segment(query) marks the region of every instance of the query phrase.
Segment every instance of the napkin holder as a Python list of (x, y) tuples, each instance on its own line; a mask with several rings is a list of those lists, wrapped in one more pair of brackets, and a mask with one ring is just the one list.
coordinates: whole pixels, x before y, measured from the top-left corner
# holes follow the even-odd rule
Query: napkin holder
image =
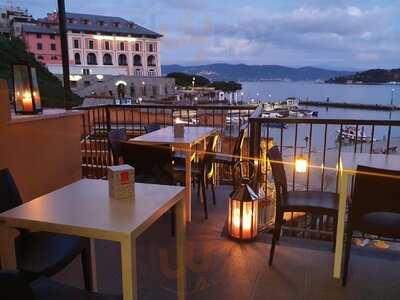
[(134, 200), (134, 189), (135, 175), (135, 171), (133, 167), (128, 165), (119, 165), (117, 166), (111, 166), (107, 168), (107, 172), (109, 185), (109, 195), (111, 199), (120, 200)]
[(175, 123), (173, 127), (174, 129), (174, 137), (176, 138), (180, 138), (184, 137), (184, 124), (182, 123), (176, 123), (176, 125)]

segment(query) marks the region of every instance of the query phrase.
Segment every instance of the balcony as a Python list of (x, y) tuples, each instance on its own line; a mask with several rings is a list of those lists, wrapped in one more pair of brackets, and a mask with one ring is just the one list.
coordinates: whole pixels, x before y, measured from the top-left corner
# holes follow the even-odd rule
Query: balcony
[[(203, 208), (195, 187), (192, 191), (192, 222), (187, 225), (186, 244), (186, 299), (272, 299), (375, 298), (380, 297), (397, 298), (399, 293), (396, 282), (400, 265), (396, 244), (389, 242), (390, 250), (380, 251), (373, 242), (365, 247), (353, 245), (348, 286), (342, 287), (332, 277), (334, 254), (332, 250), (332, 234), (331, 221), (300, 214), (289, 215), (283, 227), (283, 234), (277, 247), (273, 267), (268, 266), (267, 261), (270, 249), (274, 202), (270, 200), (272, 180), (266, 152), (273, 144), (279, 147), (287, 164), (286, 171), (289, 190), (319, 189), (333, 192), (338, 190), (339, 163), (342, 152), (360, 155), (364, 153), (382, 153), (388, 156), (396, 156), (395, 148), (399, 143), (397, 132), (400, 121), (367, 120), (281, 119), (266, 119), (261, 117), (261, 111), (257, 106), (203, 105), (186, 106), (141, 104), (137, 105), (112, 105), (77, 108), (73, 117), (66, 119), (56, 118), (58, 126), (49, 125), (46, 120), (35, 120), (33, 125), (22, 121), (16, 122), (26, 127), (16, 130), (13, 124), (0, 129), (2, 136), (7, 136), (7, 141), (14, 141), (13, 148), (24, 152), (10, 158), (2, 152), (1, 166), (16, 169), (17, 185), (23, 192), (24, 201), (28, 201), (75, 181), (80, 177), (106, 179), (107, 175), (106, 168), (115, 163), (105, 135), (112, 130), (123, 128), (129, 137), (139, 137), (145, 133), (145, 125), (156, 124), (163, 128), (172, 125), (178, 118), (190, 127), (211, 127), (219, 129), (221, 134), (219, 151), (230, 157), (241, 128), (246, 127), (248, 131), (239, 155), (243, 160), (257, 158), (259, 170), (259, 191), (265, 195), (259, 210), (259, 236), (251, 243), (241, 243), (228, 238), (226, 221), (228, 199), (232, 189), (229, 168), (218, 167), (216, 178), (216, 205), (209, 201), (208, 220), (204, 219)], [(175, 238), (170, 236), (170, 216), (166, 214), (141, 234), (136, 245), (138, 288), (138, 299), (176, 299), (178, 294), (176, 285), (177, 277), (175, 258)], [(121, 294), (121, 253), (119, 245), (114, 242), (97, 240), (95, 245), (97, 280), (100, 291), (113, 294)], [(82, 287), (83, 282), (80, 262), (76, 259), (54, 278), (72, 286)], [(337, 135), (341, 136), (347, 126), (356, 127), (356, 134), (363, 128), (361, 137), (368, 136), (370, 141), (355, 137), (352, 143), (343, 139), (334, 140)], [(302, 174), (295, 171), (295, 161), (300, 156), (306, 158), (309, 166)], [(40, 141), (21, 144), (27, 132), (32, 130)], [(204, 150), (200, 144), (194, 152), (200, 156)], [(211, 189), (207, 189), (207, 198), (212, 199)], [(1, 117), (10, 111), (2, 109)], [(380, 274), (371, 280), (371, 273)]]

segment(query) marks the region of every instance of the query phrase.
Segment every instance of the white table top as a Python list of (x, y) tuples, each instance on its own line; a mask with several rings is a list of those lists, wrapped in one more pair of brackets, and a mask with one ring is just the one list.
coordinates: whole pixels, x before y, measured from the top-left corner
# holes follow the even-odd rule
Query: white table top
[(341, 161), (340, 159), (342, 169), (349, 171), (355, 171), (358, 165), (360, 165), (390, 170), (400, 170), (400, 155), (371, 154), (365, 153), (350, 153), (343, 152), (341, 155)]
[(108, 180), (83, 179), (46, 195), (42, 196), (4, 213), (0, 214), (0, 220), (11, 226), (36, 230), (46, 230), (56, 232), (110, 240), (120, 241), (128, 236), (137, 236), (163, 214), (184, 197), (184, 187), (135, 183), (135, 201), (127, 201), (111, 200), (108, 195)]
[(174, 131), (172, 126), (169, 126), (152, 132), (129, 140), (129, 142), (136, 143), (146, 143), (169, 144), (175, 146), (189, 145), (190, 146), (195, 144), (218, 131), (218, 128), (208, 127), (184, 127), (184, 137), (178, 138), (174, 137)]

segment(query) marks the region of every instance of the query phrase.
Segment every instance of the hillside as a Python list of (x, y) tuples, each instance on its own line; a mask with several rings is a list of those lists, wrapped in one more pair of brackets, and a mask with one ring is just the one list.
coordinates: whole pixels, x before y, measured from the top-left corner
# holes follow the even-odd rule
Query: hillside
[[(5, 79), (9, 81), (9, 86), (12, 86), (12, 71), (11, 66), (14, 64), (28, 63), (30, 65), (35, 67), (37, 72), (39, 88), (42, 100), (42, 107), (63, 108), (64, 106), (64, 92), (60, 80), (47, 70), (47, 68), (40, 62), (36, 61), (35, 57), (26, 51), (26, 47), (23, 41), (19, 39), (10, 40), (0, 37), (0, 78)], [(73, 99), (71, 99), (72, 105), (76, 106), (81, 104), (82, 100), (79, 96), (73, 94)]]
[(236, 65), (230, 64), (211, 64), (207, 65), (194, 66), (166, 65), (162, 66), (162, 73), (166, 74), (174, 72), (180, 72), (194, 74), (203, 76), (213, 81), (228, 81), (232, 80), (237, 81), (251, 81), (274, 80), (310, 81), (321, 80), (325, 80), (333, 77), (346, 76), (353, 74), (352, 72), (342, 71), (336, 71), (312, 67), (294, 68), (276, 65), (250, 65), (240, 64)]
[(325, 82), (329, 83), (333, 83), (344, 84), (348, 83), (371, 84), (382, 84), (396, 82), (400, 82), (400, 69), (393, 69), (389, 70), (383, 69), (372, 69), (362, 72), (357, 72), (356, 74), (348, 76), (341, 76), (330, 79)]

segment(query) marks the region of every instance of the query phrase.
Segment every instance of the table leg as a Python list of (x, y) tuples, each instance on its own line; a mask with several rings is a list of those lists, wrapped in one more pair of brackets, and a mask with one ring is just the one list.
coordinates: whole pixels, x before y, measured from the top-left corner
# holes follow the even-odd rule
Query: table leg
[(345, 219), (346, 205), (347, 201), (348, 185), (348, 175), (345, 171), (341, 171), (339, 179), (339, 201), (337, 225), (336, 242), (334, 265), (333, 277), (337, 279), (341, 278), (343, 247), (344, 239)]
[(186, 212), (186, 221), (189, 222), (191, 221), (191, 201), (192, 197), (191, 192), (191, 184), (192, 180), (191, 171), (191, 166), (192, 154), (191, 147), (189, 147), (186, 154), (185, 161), (185, 187), (186, 185), (185, 192)]
[(91, 256), (90, 254), (91, 262), (91, 270), (93, 291), (97, 292), (98, 290), (97, 275), (96, 258), (95, 243), (95, 239), (90, 238), (90, 250)]
[(127, 238), (121, 242), (121, 254), (122, 274), (123, 296), (123, 300), (137, 300), (137, 289), (136, 266), (136, 239), (132, 238)]
[(175, 206), (176, 230), (176, 236), (177, 258), (177, 287), (178, 299), (181, 300), (185, 299), (186, 280), (185, 273), (185, 249), (186, 227), (186, 223), (184, 218), (185, 208), (185, 204), (184, 199), (180, 200)]
[(13, 228), (8, 227), (4, 224), (0, 224), (0, 260), (2, 269), (13, 270), (17, 269), (16, 255), (15, 248), (15, 238), (19, 235), (19, 231)]

